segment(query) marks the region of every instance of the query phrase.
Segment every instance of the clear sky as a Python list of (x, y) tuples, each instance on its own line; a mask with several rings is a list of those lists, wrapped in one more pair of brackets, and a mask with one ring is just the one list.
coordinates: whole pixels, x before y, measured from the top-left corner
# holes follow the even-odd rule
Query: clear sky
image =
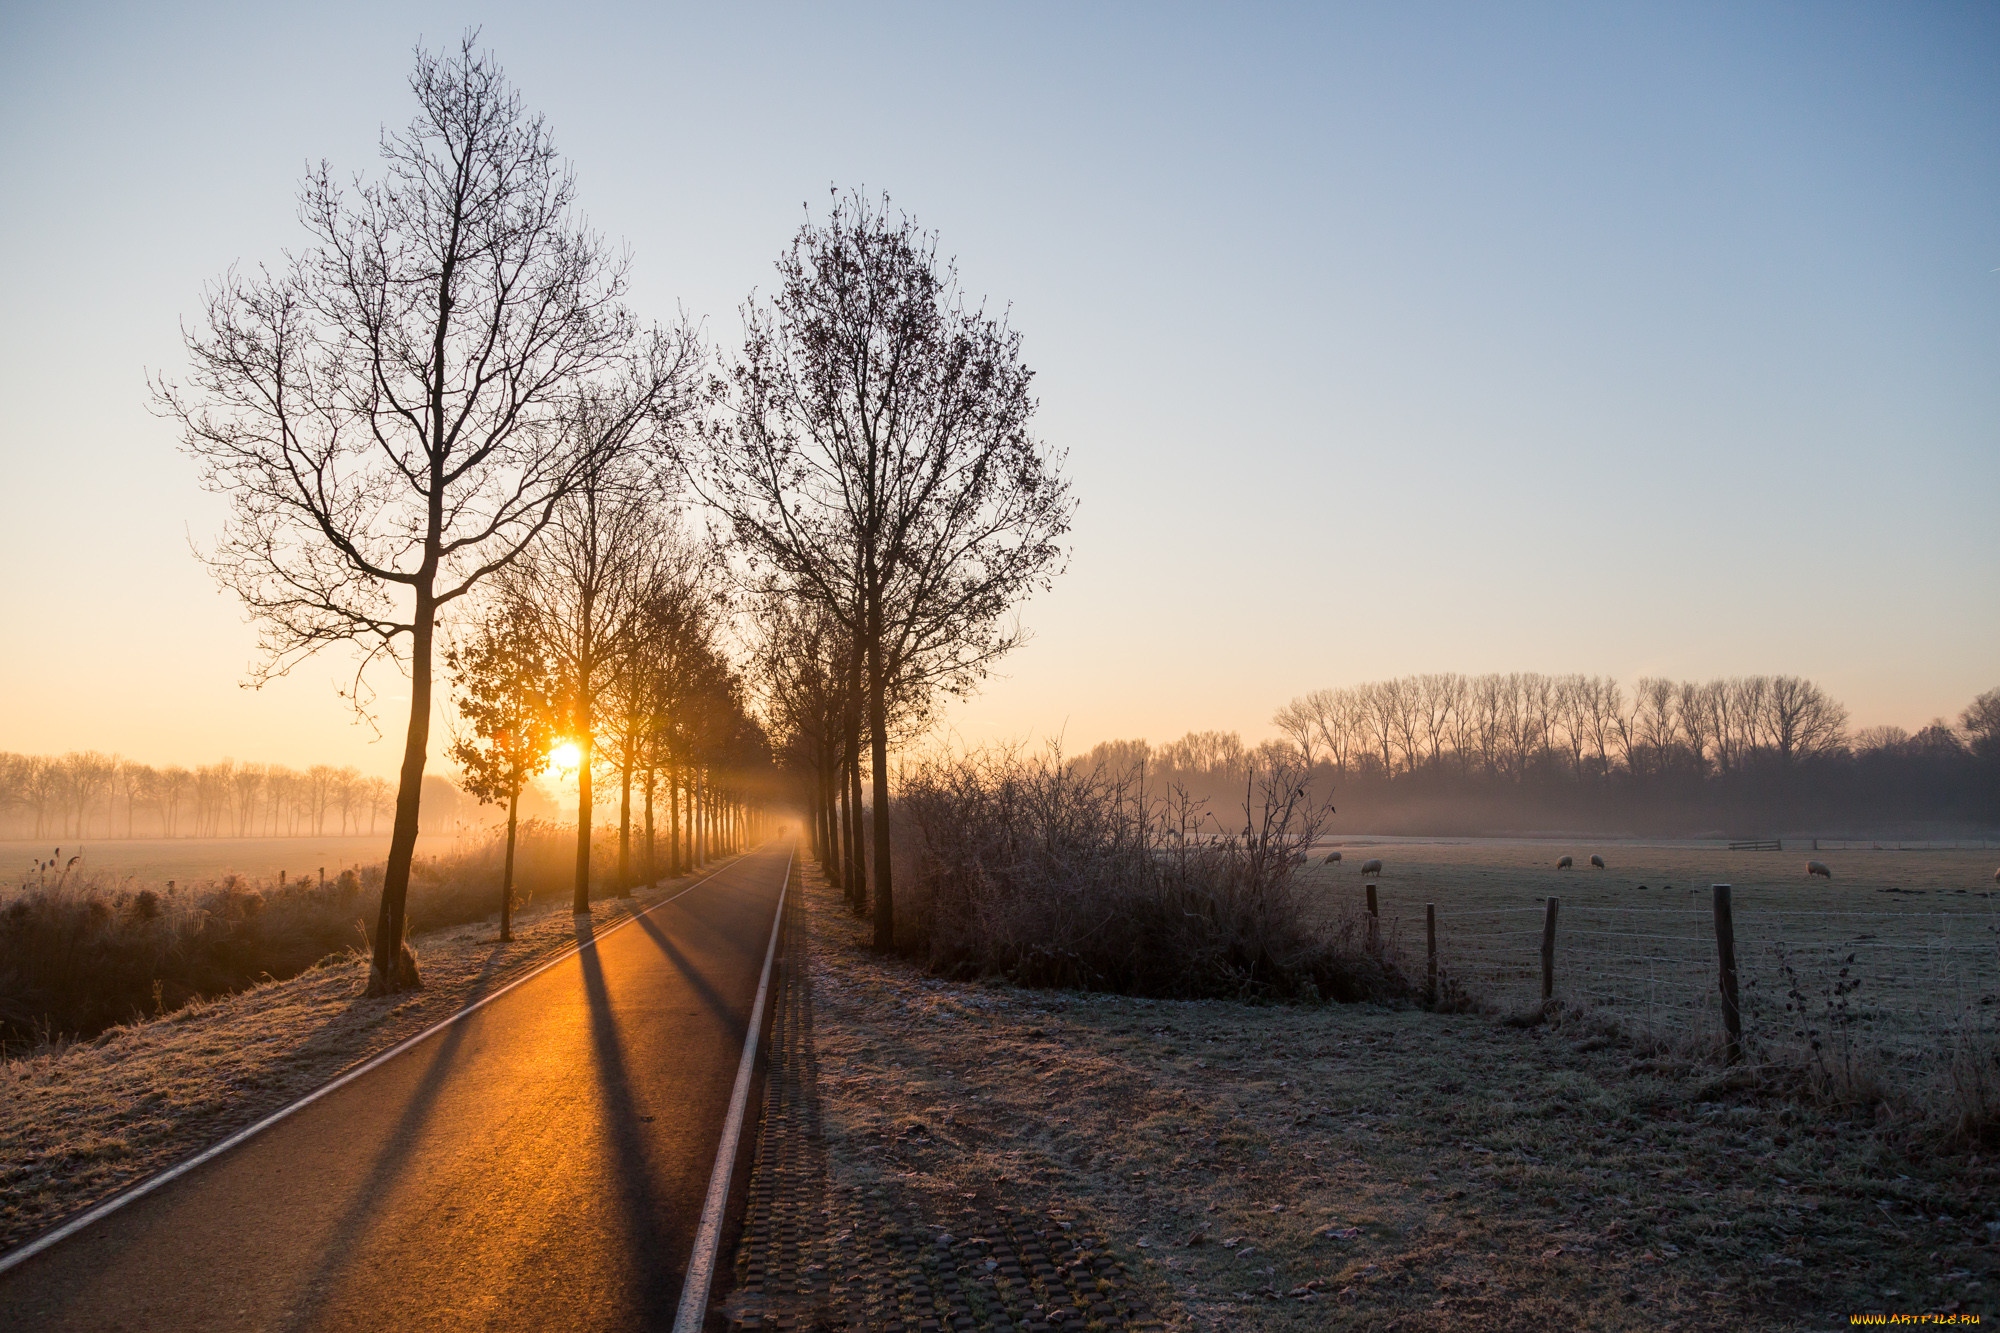
[(397, 748), (350, 724), (326, 660), (259, 694), (238, 689), (255, 635), (189, 554), (221, 514), (146, 403), (145, 373), (183, 367), (178, 331), (208, 279), (300, 243), (294, 195), (309, 160), (371, 172), (379, 127), (407, 120), (411, 44), (447, 44), (474, 23), (574, 162), (592, 223), (632, 247), (635, 306), (655, 318), (686, 308), (723, 344), (739, 336), (738, 306), (830, 184), (883, 190), (941, 234), (971, 289), (1010, 305), (1038, 378), (1041, 433), (1067, 454), (1081, 503), (1069, 573), (1024, 609), (1035, 638), (953, 722), (962, 738), (1169, 736), (1200, 726), (1267, 734), (1270, 711), (1302, 690), (1420, 670), (1813, 675), (1849, 705), (1859, 726), (1953, 714), (2000, 675), (2000, 9), (1992, 5), (707, 5), (108, 6), (14, 2), (0, 8), (0, 605), (0, 750), (99, 748), (155, 761), (236, 757), (394, 769)]

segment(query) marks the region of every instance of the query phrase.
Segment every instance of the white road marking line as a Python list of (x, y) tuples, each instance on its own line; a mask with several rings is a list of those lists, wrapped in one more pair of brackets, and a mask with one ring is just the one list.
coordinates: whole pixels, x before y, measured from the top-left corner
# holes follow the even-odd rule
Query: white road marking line
[[(598, 940), (675, 901), (739, 864), (750, 853), (744, 853), (676, 894), (640, 912), (633, 913), (589, 941), (572, 946), (489, 995), (462, 1008), (437, 1023), (179, 1164), (141, 1181), (59, 1227), (0, 1257), (0, 1274), (4, 1272), (262, 1132), (283, 1119), (399, 1055), (535, 977), (596, 944)], [(791, 862), (788, 857), (787, 881)]]
[(760, 982), (751, 1013), (745, 1044), (707, 1195), (694, 1244), (672, 1333), (701, 1333), (706, 1318), (709, 1293), (718, 1256), (726, 1210), (755, 1063), (792, 866), (796, 856), (796, 846), (788, 861)]

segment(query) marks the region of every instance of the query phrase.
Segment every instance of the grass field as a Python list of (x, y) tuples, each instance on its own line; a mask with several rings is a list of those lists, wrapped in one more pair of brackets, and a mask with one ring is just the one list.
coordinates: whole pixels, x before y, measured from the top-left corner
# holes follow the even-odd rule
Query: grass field
[[(1879, 1127), (1828, 1107), (1766, 1094), (1755, 1077), (1669, 1056), (1646, 1058), (1568, 1015), (1529, 1029), (1477, 1015), (1369, 1005), (1294, 1006), (1151, 1000), (942, 982), (868, 950), (866, 928), (810, 875), (822, 1119), (834, 1183), (890, 1195), (913, 1192), (933, 1226), (957, 1231), (968, 1200), (998, 1200), (1100, 1233), (1172, 1330), (1804, 1329), (1843, 1326), (1854, 1312), (1992, 1314), (2000, 1176), (1991, 1153), (1949, 1157), (1905, 1151)], [(1482, 870), (1501, 896), (1530, 880), (1539, 852), (1433, 848), (1421, 881), (1414, 848), (1383, 881), (1417, 895)], [(1351, 873), (1327, 884), (1360, 888)]]
[[(1425, 905), (1437, 907), (1440, 972), (1475, 998), (1502, 1009), (1525, 1007), (1540, 999), (1540, 941), (1547, 898), (1558, 898), (1555, 996), (1597, 1009), (1629, 1028), (1708, 1043), (1719, 1039), (1718, 969), (1712, 885), (1730, 883), (1746, 1038), (1766, 1051), (1818, 1041), (1843, 1058), (1863, 1052), (1935, 1056), (1942, 1042), (2000, 1032), (2000, 896), (1993, 878), (2000, 852), (1989, 850), (1732, 851), (1713, 843), (1482, 841), (1369, 842), (1342, 844), (1343, 861), (1327, 865), (1319, 848), (1305, 880), (1327, 915), (1361, 910), (1366, 882), (1377, 883), (1384, 934), (1407, 968), (1420, 975), (1425, 964)], [(1830, 867), (1831, 880), (1806, 876), (1808, 857)], [(1370, 857), (1383, 861), (1381, 873), (1363, 876), (1359, 866)], [(1561, 855), (1570, 855), (1581, 869), (1556, 870)], [(1591, 854), (1603, 856), (1606, 869), (1589, 867)]]
[[(290, 881), (314, 875), (323, 866), (330, 879), (342, 868), (379, 864), (386, 859), (390, 839), (386, 828), (378, 835), (266, 838), (116, 839), (73, 843), (64, 839), (0, 840), (0, 893), (34, 881), (33, 863), (52, 859), (60, 846), (60, 862), (82, 855), (72, 877), (96, 876), (111, 881), (130, 880), (130, 888), (158, 887), (170, 879), (189, 884), (235, 873), (257, 882), (275, 881), (281, 869)], [(444, 855), (461, 845), (451, 834), (419, 837), (418, 856)]]

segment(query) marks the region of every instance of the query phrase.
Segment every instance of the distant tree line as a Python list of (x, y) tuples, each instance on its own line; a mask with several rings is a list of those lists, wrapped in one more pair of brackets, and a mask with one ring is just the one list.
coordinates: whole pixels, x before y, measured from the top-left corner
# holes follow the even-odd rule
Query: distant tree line
[(315, 765), (302, 770), (274, 764), (241, 763), (227, 759), (212, 764), (153, 766), (90, 750), (49, 757), (0, 753), (0, 828), (15, 837), (87, 839), (91, 838), (272, 837), (372, 834), (392, 808), (393, 788), (385, 779), (364, 774), (352, 766)]
[(1645, 832), (1760, 831), (1780, 827), (1824, 829), (2000, 822), (2000, 689), (1982, 694), (1952, 723), (1940, 718), (1912, 733), (1894, 726), (1849, 731), (1847, 709), (1811, 680), (1792, 676), (1748, 676), (1697, 682), (1644, 677), (1629, 689), (1613, 678), (1580, 675), (1437, 673), (1313, 691), (1278, 709), (1273, 720), (1283, 738), (1247, 748), (1236, 733), (1199, 732), (1163, 746), (1119, 740), (1097, 746), (1077, 761), (1093, 770), (1142, 775), (1161, 787), (1179, 782), (1218, 802), (1239, 794), (1248, 773), (1289, 764), (1336, 788), (1348, 829), (1383, 820), (1378, 831), (1476, 832), (1586, 824)]

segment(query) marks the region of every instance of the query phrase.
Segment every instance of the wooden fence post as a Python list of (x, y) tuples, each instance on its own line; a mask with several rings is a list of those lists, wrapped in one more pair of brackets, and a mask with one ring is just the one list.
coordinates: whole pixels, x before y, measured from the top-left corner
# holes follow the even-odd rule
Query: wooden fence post
[(1542, 971), (1542, 1000), (1547, 1001), (1553, 997), (1555, 943), (1559, 901), (1558, 897), (1551, 896), (1547, 899), (1541, 949)]
[(1733, 1064), (1740, 1060), (1742, 1034), (1730, 884), (1714, 884), (1713, 888), (1714, 918), (1718, 949), (1719, 977), (1724, 1025), (1727, 1033), (1727, 1062)]
[(1437, 980), (1437, 959), (1438, 955), (1435, 904), (1426, 904), (1427, 960), (1427, 994), (1429, 1003), (1435, 1005), (1438, 997)]
[(1376, 883), (1365, 884), (1366, 908), (1368, 916), (1368, 945), (1371, 950), (1379, 948), (1379, 909)]

